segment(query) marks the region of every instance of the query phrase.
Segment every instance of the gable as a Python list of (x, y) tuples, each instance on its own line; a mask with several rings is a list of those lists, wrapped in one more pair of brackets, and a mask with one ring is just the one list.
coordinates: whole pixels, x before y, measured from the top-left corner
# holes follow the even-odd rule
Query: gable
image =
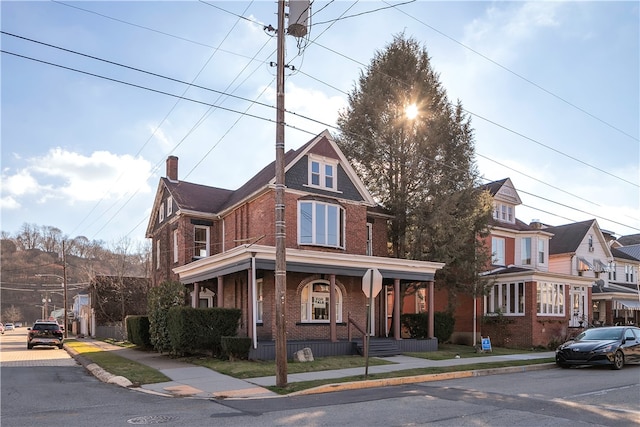
[[(285, 176), (289, 175), (292, 185), (296, 185), (298, 189), (302, 189), (306, 192), (319, 192), (321, 194), (353, 200), (360, 201), (369, 205), (373, 206), (377, 204), (347, 159), (334, 141), (329, 132), (326, 130), (320, 134), (296, 151), (295, 158), (288, 162), (285, 168)], [(338, 192), (328, 191), (312, 188), (308, 186), (308, 170), (309, 156), (316, 158), (324, 158), (336, 161), (338, 166)], [(271, 183), (275, 183), (275, 179)]]
[(589, 220), (555, 227), (548, 227), (544, 230), (553, 234), (549, 244), (549, 251), (550, 255), (554, 255), (581, 252), (580, 248), (585, 245), (588, 239), (589, 235), (593, 236), (593, 246), (598, 245), (606, 257), (610, 257), (611, 253), (604, 236), (598, 226), (596, 220)]
[(514, 206), (518, 205), (522, 203), (520, 198), (515, 188), (510, 179), (511, 178), (506, 178), (505, 180), (499, 181), (490, 190), (496, 191), (493, 194), (494, 200), (510, 204)]

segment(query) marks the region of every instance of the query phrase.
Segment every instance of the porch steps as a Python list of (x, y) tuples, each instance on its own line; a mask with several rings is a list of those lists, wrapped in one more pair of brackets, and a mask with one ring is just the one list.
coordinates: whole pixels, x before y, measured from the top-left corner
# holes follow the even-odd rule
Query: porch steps
[[(369, 345), (369, 356), (374, 357), (382, 357), (393, 356), (402, 354), (398, 344), (395, 339), (375, 338), (371, 338)], [(362, 340), (358, 342), (357, 347), (358, 353), (364, 357), (364, 344)]]

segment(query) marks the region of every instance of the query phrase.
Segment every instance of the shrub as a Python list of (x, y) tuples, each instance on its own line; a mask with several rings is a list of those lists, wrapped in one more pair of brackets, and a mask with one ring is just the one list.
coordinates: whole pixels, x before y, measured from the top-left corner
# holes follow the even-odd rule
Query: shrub
[(125, 322), (126, 322), (127, 336), (128, 341), (139, 346), (146, 347), (150, 347), (151, 345), (149, 327), (149, 320), (148, 316), (136, 315), (131, 315), (126, 317)]
[[(402, 324), (409, 331), (411, 338), (422, 339), (428, 338), (429, 315), (426, 313), (422, 313), (402, 314), (401, 319)], [(445, 312), (434, 312), (434, 334), (440, 343), (448, 341), (454, 331), (455, 319), (451, 313)]]
[(184, 306), (186, 295), (186, 289), (181, 283), (168, 281), (162, 283), (158, 286), (150, 289), (148, 296), (148, 309), (150, 337), (150, 341), (155, 350), (160, 352), (171, 351), (171, 346), (167, 324), (167, 315), (169, 308), (176, 306)]
[(193, 354), (205, 350), (211, 351), (212, 356), (221, 354), (221, 336), (236, 336), (242, 310), (231, 308), (203, 308), (181, 307), (172, 307), (167, 313), (167, 324), (171, 351), (175, 354)]
[(422, 339), (428, 338), (428, 313), (409, 313), (401, 315), (401, 324), (407, 329), (409, 333), (411, 338)]
[(239, 360), (244, 360), (248, 359), (249, 353), (251, 346), (252, 342), (251, 338), (247, 337), (225, 336), (221, 336), (221, 346), (224, 353), (229, 359), (230, 361)]

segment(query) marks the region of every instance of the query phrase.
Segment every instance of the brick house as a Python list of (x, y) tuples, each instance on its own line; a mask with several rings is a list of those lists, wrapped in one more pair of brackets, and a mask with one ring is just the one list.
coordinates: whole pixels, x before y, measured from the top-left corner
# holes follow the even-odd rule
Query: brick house
[(640, 325), (640, 281), (638, 277), (638, 272), (640, 268), (640, 244), (633, 244), (632, 236), (624, 236), (618, 239), (611, 235), (604, 233), (609, 244), (613, 258), (608, 265), (607, 271), (597, 279), (592, 288), (592, 318), (591, 322), (595, 325), (632, 324)]
[[(363, 290), (363, 275), (370, 270), (376, 270), (382, 275), (383, 289), (390, 287), (399, 290), (401, 282), (424, 282), (433, 294), (434, 272), (443, 267), (442, 263), (388, 258), (387, 233), (389, 215), (378, 206), (328, 132), (324, 131), (296, 150), (285, 153), (285, 201), (287, 282), (285, 312), (289, 356), (303, 344), (315, 343), (314, 354), (350, 354), (353, 348), (352, 331), (367, 329), (367, 300)], [(236, 191), (180, 181), (178, 177), (178, 158), (168, 157), (166, 177), (160, 179), (146, 235), (153, 244), (153, 284), (176, 279), (188, 287), (193, 307), (231, 307), (243, 309), (239, 334), (253, 338), (253, 355), (257, 358), (271, 358), (275, 337), (275, 224), (275, 161), (264, 168)], [(381, 291), (372, 307), (371, 330), (373, 336), (385, 336), (388, 332), (385, 326), (389, 309)], [(391, 307), (391, 315), (399, 326), (400, 302)]]
[[(473, 342), (473, 332), (468, 328), (474, 326), (481, 336), (489, 336), (494, 345), (500, 345), (524, 348), (549, 345), (562, 340), (587, 326), (591, 304), (591, 287), (596, 278), (595, 273), (584, 270), (580, 260), (597, 258), (606, 261), (611, 255), (596, 220), (559, 227), (550, 227), (537, 222), (526, 224), (516, 218), (516, 207), (522, 202), (510, 178), (486, 184), (486, 189), (494, 199), (493, 221), (486, 242), (493, 255), (492, 266), (485, 274), (492, 281), (485, 296), (476, 299), (476, 312), (481, 314), (469, 323), (474, 304), (472, 300), (461, 303), (460, 307), (456, 312), (456, 317), (462, 319), (457, 325), (455, 339), (468, 343)], [(589, 251), (589, 241), (594, 249)]]

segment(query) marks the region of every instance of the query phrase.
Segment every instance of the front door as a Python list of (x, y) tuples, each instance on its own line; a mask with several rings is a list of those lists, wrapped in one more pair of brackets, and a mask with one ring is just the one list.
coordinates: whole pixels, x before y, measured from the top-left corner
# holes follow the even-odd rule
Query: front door
[(570, 299), (570, 316), (569, 327), (587, 327), (588, 323), (587, 321), (588, 317), (588, 292), (586, 286), (571, 286), (569, 295)]

